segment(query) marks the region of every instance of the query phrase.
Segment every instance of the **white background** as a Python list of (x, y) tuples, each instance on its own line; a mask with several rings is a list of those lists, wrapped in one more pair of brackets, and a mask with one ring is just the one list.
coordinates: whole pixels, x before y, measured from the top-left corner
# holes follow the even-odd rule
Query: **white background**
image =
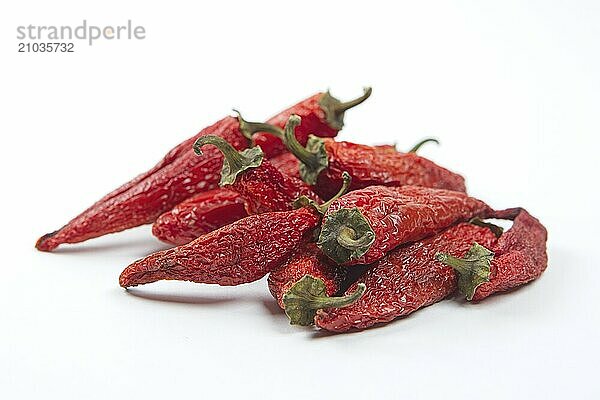
[[(222, 398), (598, 398), (600, 390), (597, 378), (600, 274), (598, 267), (598, 165), (600, 86), (600, 5), (594, 1), (402, 2), (239, 2), (183, 3), (171, 1), (162, 5), (106, 0), (88, 6), (79, 1), (21, 1), (0, 11), (0, 76), (2, 155), (0, 321), (0, 397), (5, 399)], [(525, 206), (549, 228), (549, 268), (540, 280), (517, 291), (473, 305), (450, 299), (383, 327), (346, 335), (331, 335), (289, 326), (261, 281), (233, 289), (175, 282), (152, 284), (127, 293), (116, 284), (119, 272), (132, 261), (164, 246), (144, 227), (43, 254), (32, 249), (37, 236), (57, 228), (113, 188), (152, 166), (168, 149), (238, 107), (249, 119), (263, 119), (315, 92), (329, 88), (342, 100), (356, 96), (366, 84), (373, 86), (373, 98), (347, 115), (346, 128), (339, 138), (370, 143), (395, 143), (404, 150), (425, 136), (437, 136), (442, 146), (427, 145), (422, 154), (466, 176), (470, 192), (496, 207)], [(130, 19), (146, 28), (147, 38), (141, 41), (98, 41), (92, 46), (77, 42), (74, 54), (17, 54), (17, 25), (79, 25), (84, 18), (94, 25), (120, 25)]]

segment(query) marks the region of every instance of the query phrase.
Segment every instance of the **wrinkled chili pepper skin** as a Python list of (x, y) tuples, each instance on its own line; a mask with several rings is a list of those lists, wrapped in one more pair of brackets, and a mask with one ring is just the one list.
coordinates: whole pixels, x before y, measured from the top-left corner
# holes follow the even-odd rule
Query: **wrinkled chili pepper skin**
[(425, 158), (413, 153), (404, 153), (396, 151), (391, 151), (390, 146), (369, 146), (346, 142), (336, 142), (330, 139), (323, 139), (328, 157), (328, 167), (319, 174), (315, 187), (315, 191), (324, 198), (328, 198), (335, 193), (334, 189), (340, 186), (342, 180), (341, 175), (343, 171), (347, 171), (352, 178), (351, 190), (363, 188), (374, 185), (397, 186), (410, 185), (466, 192), (465, 181), (463, 177), (444, 168)]
[(435, 234), (457, 223), (469, 220), (474, 217), (485, 217), (494, 211), (486, 204), (462, 192), (413, 186), (392, 187), (380, 186), (371, 186), (366, 188), (353, 191), (341, 197), (333, 202), (325, 213), (323, 220), (324, 226), (332, 214), (339, 210), (356, 208), (368, 222), (375, 235), (375, 239), (365, 254), (358, 258), (348, 260), (344, 265), (370, 264), (382, 258), (385, 254), (401, 244), (416, 241)]
[[(267, 123), (280, 127), (284, 127), (290, 115), (294, 114), (299, 115), (302, 119), (302, 127), (298, 127), (295, 133), (296, 137), (301, 144), (306, 144), (309, 134), (313, 134), (322, 137), (335, 137), (339, 131), (327, 123), (325, 112), (320, 103), (325, 93), (318, 93), (289, 108), (270, 119)], [(267, 158), (273, 157), (287, 151), (285, 144), (278, 137), (265, 133), (258, 133), (253, 136), (253, 140), (255, 144), (261, 147)]]
[(248, 215), (245, 208), (245, 201), (237, 192), (223, 188), (217, 188), (194, 196), (185, 200), (177, 205), (171, 210), (161, 215), (154, 223), (152, 227), (152, 234), (162, 241), (170, 244), (179, 245), (185, 244), (207, 233), (245, 217)]
[(299, 179), (286, 175), (281, 172), (267, 160), (263, 160), (259, 167), (248, 169), (238, 176), (235, 182), (229, 187), (240, 194), (245, 201), (248, 214), (257, 214), (274, 211), (284, 211), (293, 209), (293, 202), (301, 196), (305, 196), (319, 203), (321, 202), (319, 198), (312, 190), (309, 186)]
[(50, 251), (63, 243), (75, 243), (144, 224), (151, 223), (163, 213), (182, 201), (196, 193), (215, 188), (219, 181), (219, 174), (222, 163), (222, 155), (216, 148), (210, 149), (206, 156), (201, 158), (196, 156), (191, 146), (198, 137), (211, 134), (222, 137), (238, 150), (247, 147), (247, 139), (240, 134), (238, 119), (231, 117), (226, 117), (171, 150), (164, 159), (152, 169), (121, 188), (106, 196), (78, 216), (58, 231), (40, 238), (36, 245), (39, 250)]
[(281, 308), (285, 309), (283, 302), (283, 296), (295, 283), (306, 275), (310, 275), (323, 281), (328, 296), (332, 296), (339, 292), (347, 274), (347, 269), (335, 265), (325, 258), (314, 243), (307, 243), (298, 249), (294, 255), (286, 263), (276, 270), (270, 273), (268, 279), (268, 286), (271, 293)]
[(453, 269), (436, 260), (434, 256), (438, 251), (446, 252), (462, 258), (475, 241), (487, 247), (494, 245), (497, 239), (489, 229), (466, 223), (461, 223), (437, 235), (421, 241), (399, 247), (377, 262), (354, 284), (347, 290), (346, 295), (355, 292), (359, 283), (363, 283), (367, 286), (364, 295), (354, 303), (344, 308), (319, 310), (315, 318), (315, 324), (324, 329), (335, 332), (343, 332), (353, 329), (364, 329), (379, 323), (389, 322), (399, 317), (407, 315), (421, 308), (442, 300), (455, 292), (457, 285), (457, 277)]
[(543, 273), (547, 266), (547, 255), (546, 250), (547, 232), (544, 226), (524, 209), (507, 210), (514, 211), (511, 216), (501, 212), (494, 216), (500, 218), (514, 219), (512, 227), (500, 237), (495, 245), (489, 248), (494, 252), (494, 257), (491, 263), (489, 281), (480, 285), (476, 290), (472, 300), (479, 301), (495, 293), (509, 290), (536, 279)]
[(123, 288), (163, 280), (180, 280), (229, 286), (255, 281), (281, 265), (295, 250), (298, 246), (310, 239), (312, 231), (319, 223), (320, 217), (313, 209), (302, 208), (293, 211), (268, 213), (252, 215), (204, 235), (185, 245), (155, 253), (128, 266), (121, 274), (119, 282)]
[(284, 174), (297, 179), (301, 179), (299, 172), (299, 166), (300, 164), (297, 158), (293, 154), (286, 152), (270, 159), (269, 160), (274, 167), (278, 170)]
[[(37, 249), (43, 251), (51, 251), (62, 243), (76, 243), (97, 237), (153, 222), (163, 213), (171, 209), (183, 200), (197, 193), (215, 188), (219, 180), (220, 168), (222, 164), (222, 156), (217, 149), (209, 150), (205, 157), (200, 158), (195, 155), (192, 149), (194, 142), (200, 137), (206, 135), (214, 135), (222, 137), (239, 150), (248, 147), (247, 139), (240, 133), (238, 119), (231, 117), (226, 117), (175, 147), (154, 167), (105, 196), (60, 229), (41, 237), (36, 244)], [(297, 113), (307, 120), (306, 126), (298, 130), (298, 140), (305, 144), (309, 133), (331, 137), (337, 135), (337, 130), (330, 127), (325, 118), (325, 114), (319, 103), (324, 94), (318, 93), (287, 109), (270, 119), (267, 123), (283, 128), (291, 113)], [(257, 133), (253, 138), (255, 142), (260, 145), (267, 158), (284, 152), (285, 147), (280, 139), (265, 133)]]

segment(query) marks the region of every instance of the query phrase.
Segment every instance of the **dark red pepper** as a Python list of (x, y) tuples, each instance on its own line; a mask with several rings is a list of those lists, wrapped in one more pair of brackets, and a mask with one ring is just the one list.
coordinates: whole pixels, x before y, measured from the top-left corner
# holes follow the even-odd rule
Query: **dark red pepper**
[(352, 295), (361, 285), (367, 286), (364, 295), (352, 304), (342, 308), (328, 308), (328, 302), (333, 300), (325, 298), (316, 299), (305, 296), (303, 305), (306, 313), (316, 313), (315, 324), (324, 329), (336, 332), (344, 332), (353, 328), (362, 329), (377, 324), (391, 321), (401, 316), (405, 316), (421, 308), (442, 300), (455, 292), (457, 285), (457, 275), (452, 269), (435, 260), (434, 254), (441, 251), (460, 257), (465, 255), (475, 241), (488, 246), (493, 246), (497, 240), (495, 235), (490, 229), (466, 223), (461, 223), (437, 235), (415, 243), (402, 246), (387, 254), (384, 258), (373, 264), (363, 276), (345, 292)]
[[(121, 274), (119, 282), (122, 287), (127, 287), (154, 282), (160, 280), (181, 280), (230, 286), (254, 281), (280, 266), (301, 245), (312, 239), (313, 231), (319, 224), (323, 212), (329, 204), (317, 205), (312, 201), (305, 198), (307, 205), (296, 210), (273, 212), (251, 215), (204, 235), (185, 245), (155, 253), (128, 266)], [(339, 194), (344, 193), (350, 183), (347, 177)]]
[(464, 258), (459, 258), (442, 250), (435, 256), (438, 260), (450, 266), (456, 270), (459, 276), (459, 288), (462, 294), (469, 300), (479, 301), (495, 293), (505, 291), (524, 284), (538, 278), (547, 267), (547, 259), (546, 248), (547, 232), (544, 226), (524, 209), (517, 208), (501, 211), (495, 213), (494, 217), (514, 220), (512, 227), (505, 233), (501, 235), (496, 243), (490, 246), (480, 243), (475, 243)]
[(185, 245), (155, 253), (128, 266), (121, 274), (119, 282), (123, 288), (163, 280), (181, 280), (230, 286), (255, 281), (281, 265), (294, 251), (298, 246), (309, 239), (314, 228), (318, 226), (321, 217), (310, 208), (303, 208), (293, 211), (275, 212), (252, 215), (206, 234)]
[(392, 187), (380, 186), (372, 186), (351, 192), (332, 202), (324, 216), (318, 243), (325, 254), (338, 263), (348, 265), (369, 264), (382, 258), (385, 254), (401, 244), (419, 240), (437, 233), (452, 225), (476, 217), (485, 217), (493, 211), (483, 202), (461, 192), (413, 186)]
[[(210, 149), (205, 157), (200, 158), (195, 155), (191, 145), (200, 137), (208, 135), (216, 135), (227, 141), (237, 149), (242, 149), (248, 146), (248, 138), (252, 138), (270, 157), (282, 152), (284, 147), (279, 138), (259, 132), (264, 124), (249, 124), (232, 117), (226, 117), (175, 147), (153, 168), (105, 196), (59, 230), (42, 236), (36, 243), (37, 250), (50, 251), (63, 243), (75, 243), (141, 225), (154, 222), (159, 216), (192, 195), (215, 188), (218, 181), (218, 174), (222, 161), (222, 156), (217, 149)], [(344, 112), (349, 108), (365, 100), (371, 94), (368, 89), (363, 96), (351, 102), (341, 103), (328, 93), (319, 93), (282, 112), (269, 120), (267, 124), (282, 128), (291, 114), (299, 114), (309, 121), (303, 129), (298, 132), (299, 140), (303, 143), (310, 132), (314, 132), (333, 137), (343, 125)]]
[(244, 200), (248, 214), (257, 214), (266, 212), (292, 210), (294, 201), (300, 197), (304, 196), (320, 204), (320, 198), (305, 183), (298, 179), (287, 175), (276, 169), (268, 160), (264, 159), (264, 155), (259, 145), (239, 152), (232, 146), (221, 138), (214, 136), (205, 136), (198, 139), (194, 145), (195, 153), (202, 155), (201, 148), (206, 145), (216, 146), (224, 155), (220, 186), (226, 186), (239, 193)]
[(155, 237), (167, 243), (178, 245), (186, 244), (200, 236), (247, 216), (244, 200), (237, 192), (223, 188), (217, 188), (197, 195), (187, 199), (177, 205), (171, 210), (161, 215), (153, 224), (152, 231)]
[[(324, 198), (328, 198), (336, 191), (331, 188), (337, 188), (341, 183), (341, 173), (346, 170), (352, 178), (352, 190), (358, 189), (374, 185), (396, 186), (411, 185), (460, 191), (466, 191), (463, 177), (450, 171), (415, 153), (419, 146), (434, 139), (428, 139), (420, 143), (408, 153), (392, 151), (385, 147), (370, 146), (347, 142), (336, 142), (332, 140), (310, 136), (306, 148), (294, 138), (294, 130), (286, 130), (285, 135), (285, 141), (290, 151), (301, 161), (300, 170), (300, 175), (305, 182), (314, 186), (316, 192)], [(300, 118), (295, 115), (289, 118), (292, 125), (301, 127)]]

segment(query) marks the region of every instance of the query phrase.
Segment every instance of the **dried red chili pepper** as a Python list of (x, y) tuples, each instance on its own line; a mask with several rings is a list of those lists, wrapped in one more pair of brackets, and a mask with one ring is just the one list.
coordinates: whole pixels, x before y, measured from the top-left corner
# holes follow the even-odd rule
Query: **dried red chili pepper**
[(452, 269), (435, 260), (435, 253), (441, 251), (460, 257), (466, 254), (473, 243), (478, 242), (492, 247), (497, 239), (490, 229), (467, 223), (461, 223), (437, 235), (421, 241), (399, 247), (374, 264), (363, 276), (346, 291), (347, 295), (355, 292), (361, 284), (367, 286), (364, 295), (354, 303), (343, 308), (329, 308), (328, 304), (333, 299), (324, 297), (315, 297), (306, 293), (297, 307), (308, 315), (316, 315), (314, 321), (317, 326), (335, 332), (344, 332), (353, 328), (362, 329), (377, 324), (391, 321), (401, 316), (405, 316), (421, 308), (439, 301), (454, 293), (457, 287), (457, 275)]
[(194, 149), (198, 155), (202, 155), (201, 148), (206, 145), (216, 146), (224, 155), (220, 185), (226, 185), (240, 194), (245, 201), (248, 214), (255, 214), (274, 211), (292, 210), (294, 201), (303, 195), (319, 204), (320, 199), (305, 183), (298, 179), (284, 174), (275, 168), (268, 160), (264, 159), (264, 155), (259, 145), (239, 152), (232, 146), (221, 138), (209, 135), (199, 138), (194, 145)]
[[(300, 175), (303, 180), (314, 187), (316, 192), (324, 198), (328, 198), (331, 194), (331, 188), (339, 187), (342, 171), (346, 171), (351, 175), (353, 184), (351, 190), (358, 189), (374, 185), (398, 186), (411, 185), (460, 191), (466, 191), (463, 177), (450, 171), (414, 153), (421, 145), (434, 139), (428, 139), (420, 143), (408, 153), (391, 152), (386, 148), (363, 145), (347, 142), (338, 142), (313, 136), (309, 137), (306, 147), (302, 146), (295, 138), (293, 132), (285, 132), (285, 141), (288, 148), (300, 161)], [(293, 126), (302, 126), (299, 116), (294, 115), (289, 118)]]
[(195, 193), (214, 188), (217, 182), (217, 172), (220, 167), (222, 158), (219, 152), (215, 149), (202, 160), (198, 160), (191, 148), (196, 137), (212, 134), (220, 136), (237, 148), (244, 148), (247, 144), (247, 139), (240, 133), (237, 118), (227, 117), (202, 131), (195, 137), (187, 140), (170, 151), (162, 161), (149, 171), (101, 199), (58, 231), (46, 235), (39, 239), (36, 246), (39, 250), (50, 251), (63, 243), (74, 243), (144, 224), (152, 222), (161, 214)]
[[(267, 124), (263, 124), (264, 131), (272, 133), (267, 125), (273, 125), (277, 127), (283, 127), (287, 122), (290, 115), (294, 114), (303, 118), (303, 126), (298, 129), (295, 133), (298, 139), (302, 143), (306, 143), (309, 134), (314, 134), (325, 137), (335, 137), (344, 125), (344, 117), (345, 111), (362, 103), (370, 96), (372, 92), (371, 88), (365, 88), (363, 95), (353, 100), (346, 102), (341, 102), (332, 96), (329, 92), (316, 94), (293, 106), (269, 120)], [(261, 133), (254, 135), (248, 130), (247, 135), (248, 138), (252, 137), (254, 143), (262, 148), (268, 159), (286, 151), (286, 147), (279, 137), (268, 134)]]
[(200, 236), (247, 216), (244, 200), (237, 192), (223, 188), (217, 188), (197, 195), (185, 200), (169, 211), (161, 215), (154, 223), (152, 227), (153, 235), (166, 243), (178, 245), (186, 244)]
[[(329, 203), (319, 206), (307, 199), (308, 205), (292, 211), (269, 212), (249, 216), (204, 235), (185, 245), (155, 253), (128, 266), (121, 274), (119, 282), (122, 287), (127, 287), (154, 282), (160, 280), (184, 280), (202, 283), (209, 283), (227, 286), (251, 282), (260, 278), (269, 272), (277, 268), (302, 244), (310, 240), (314, 229), (318, 226), (322, 213)], [(339, 194), (347, 189), (349, 182), (346, 182)]]
[(380, 186), (373, 186), (351, 192), (331, 203), (324, 216), (318, 243), (323, 252), (337, 263), (346, 265), (369, 264), (382, 258), (385, 254), (401, 244), (418, 240), (437, 233), (446, 228), (459, 222), (466, 221), (474, 217), (485, 217), (493, 211), (484, 203), (461, 192), (413, 186), (392, 187)]
[[(253, 134), (264, 128), (264, 124), (250, 124), (232, 117), (226, 117), (175, 147), (154, 167), (105, 196), (59, 230), (42, 236), (36, 243), (36, 249), (49, 252), (64, 243), (75, 243), (152, 222), (163, 213), (190, 196), (216, 187), (222, 158), (217, 149), (213, 149), (203, 158), (196, 157), (192, 149), (192, 144), (200, 137), (207, 135), (215, 135), (224, 139), (238, 149), (247, 147), (247, 138), (252, 138), (268, 155), (276, 155), (284, 149), (279, 138), (263, 133)], [(353, 101), (343, 103), (335, 99), (328, 93), (319, 93), (289, 108), (269, 120), (267, 124), (282, 128), (291, 114), (300, 114), (309, 121), (303, 130), (298, 131), (300, 141), (304, 141), (310, 131), (333, 137), (343, 125), (344, 112), (349, 108), (361, 103), (370, 95), (370, 88), (364, 95)]]
[(278, 303), (281, 308), (285, 309), (283, 298), (284, 294), (298, 281), (306, 275), (309, 275), (313, 279), (320, 280), (316, 284), (322, 287), (326, 296), (333, 296), (339, 291), (346, 277), (348, 269), (335, 265), (325, 258), (314, 243), (307, 243), (301, 246), (289, 260), (279, 268), (269, 274), (268, 281), (268, 286), (271, 293)]
[(119, 282), (122, 287), (127, 287), (154, 282), (160, 280), (182, 280), (228, 286), (251, 282), (260, 278), (280, 265), (303, 242), (309, 239), (313, 229), (318, 226), (320, 218), (316, 213), (306, 207), (293, 211), (275, 212), (252, 215), (206, 234), (185, 245), (155, 253), (128, 266), (121, 274)]
[[(240, 219), (248, 215), (245, 208), (245, 201), (238, 192), (225, 188), (217, 188), (197, 195), (185, 200), (159, 217), (153, 224), (152, 231), (157, 238), (167, 243), (178, 245), (186, 244), (202, 235)], [(278, 170), (285, 174), (293, 174), (295, 178), (299, 179), (298, 168), (298, 160), (287, 151), (269, 160)]]
[(513, 225), (506, 233), (502, 234), (494, 245), (488, 246), (479, 242), (474, 244), (463, 259), (441, 250), (436, 256), (437, 259), (455, 269), (459, 276), (459, 290), (466, 296), (467, 300), (479, 301), (497, 292), (505, 291), (524, 284), (538, 278), (546, 268), (547, 264), (546, 244), (547, 232), (543, 225), (525, 210), (516, 208), (495, 213), (494, 217), (499, 218), (514, 219)]

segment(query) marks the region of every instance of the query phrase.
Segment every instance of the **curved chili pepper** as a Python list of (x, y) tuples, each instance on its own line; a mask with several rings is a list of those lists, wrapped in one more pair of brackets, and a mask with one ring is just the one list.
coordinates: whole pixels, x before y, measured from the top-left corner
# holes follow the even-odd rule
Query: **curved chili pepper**
[(194, 196), (185, 200), (177, 205), (171, 210), (161, 215), (154, 223), (152, 227), (152, 232), (155, 237), (169, 244), (180, 245), (188, 243), (202, 235), (238, 220), (248, 215), (245, 209), (245, 201), (237, 192), (223, 188), (217, 188)]
[(378, 261), (355, 283), (346, 291), (347, 295), (354, 293), (361, 284), (367, 286), (364, 295), (354, 303), (344, 308), (327, 308), (331, 299), (324, 298), (319, 301), (305, 302), (300, 306), (307, 313), (317, 314), (314, 321), (317, 326), (330, 331), (343, 332), (353, 329), (364, 329), (379, 323), (389, 322), (399, 317), (407, 315), (421, 308), (442, 300), (455, 292), (457, 285), (457, 275), (452, 269), (435, 260), (434, 253), (441, 251), (460, 257), (466, 254), (473, 243), (478, 242), (491, 247), (498, 240), (490, 229), (466, 223), (461, 223), (437, 235), (415, 243), (402, 246), (394, 250)]
[[(385, 148), (363, 145), (347, 142), (336, 142), (332, 140), (310, 136), (305, 148), (296, 140), (293, 132), (285, 132), (285, 142), (288, 148), (301, 162), (299, 173), (302, 179), (310, 185), (314, 185), (315, 191), (324, 198), (328, 198), (332, 194), (331, 188), (339, 187), (342, 171), (346, 171), (351, 175), (353, 183), (352, 190), (374, 185), (396, 186), (411, 185), (460, 191), (466, 191), (463, 177), (450, 171), (415, 153), (422, 144), (438, 140), (432, 139), (427, 139), (416, 146), (409, 153), (391, 152)], [(302, 126), (300, 117), (292, 115), (289, 121), (296, 126)]]
[[(160, 280), (182, 280), (228, 286), (251, 282), (261, 278), (269, 272), (277, 268), (302, 244), (311, 240), (313, 231), (319, 224), (323, 212), (329, 204), (317, 205), (311, 200), (304, 198), (306, 206), (290, 211), (269, 212), (249, 216), (206, 234), (185, 245), (155, 253), (128, 266), (120, 275), (119, 282), (122, 287), (127, 287), (154, 282)], [(339, 194), (345, 193), (349, 184), (348, 175)]]
[(274, 167), (269, 161), (265, 160), (261, 148), (258, 146), (238, 152), (235, 148), (221, 138), (214, 136), (205, 136), (198, 139), (194, 145), (194, 149), (198, 155), (202, 155), (201, 147), (209, 144), (217, 147), (224, 155), (220, 185), (226, 185), (241, 195), (245, 199), (247, 214), (255, 214), (273, 211), (282, 211), (294, 209), (293, 202), (300, 197), (304, 196), (318, 203), (320, 199), (305, 183), (296, 178), (285, 175)]
[(502, 234), (494, 245), (490, 246), (477, 242), (471, 248), (464, 258), (441, 251), (436, 255), (436, 259), (455, 269), (459, 276), (459, 290), (469, 300), (479, 301), (495, 293), (505, 291), (524, 284), (538, 278), (547, 267), (547, 259), (546, 248), (547, 232), (544, 226), (524, 209), (510, 209), (495, 213), (494, 217), (499, 218), (514, 219), (513, 225), (506, 233)]
[(321, 281), (327, 296), (333, 296), (339, 291), (346, 277), (348, 269), (337, 266), (326, 259), (314, 243), (306, 243), (298, 249), (294, 255), (279, 268), (269, 274), (268, 281), (268, 286), (271, 293), (278, 303), (281, 308), (285, 309), (283, 298), (284, 294), (298, 281), (306, 275), (310, 275), (313, 279), (317, 279)]
[[(75, 243), (145, 224), (154, 222), (161, 214), (171, 209), (185, 199), (193, 195), (216, 187), (222, 158), (218, 149), (212, 149), (202, 158), (196, 157), (191, 146), (200, 136), (215, 135), (224, 139), (238, 149), (247, 148), (249, 136), (271, 157), (285, 149), (280, 139), (269, 134), (259, 133), (264, 124), (249, 124), (232, 117), (226, 117), (175, 147), (154, 167), (105, 196), (60, 229), (42, 236), (36, 243), (36, 249), (43, 251), (51, 251), (62, 243)], [(353, 101), (343, 103), (335, 99), (328, 93), (318, 93), (280, 113), (268, 121), (269, 125), (281, 128), (292, 113), (302, 115), (308, 122), (306, 126), (298, 132), (300, 141), (304, 142), (309, 132), (314, 132), (328, 136), (334, 136), (343, 125), (344, 114), (347, 109), (364, 101), (370, 94), (370, 88), (364, 95)]]
[(369, 264), (382, 258), (385, 254), (401, 244), (418, 240), (435, 234), (446, 228), (459, 222), (466, 221), (474, 217), (484, 217), (493, 212), (486, 204), (461, 192), (412, 186), (393, 187), (379, 186), (373, 186), (351, 192), (333, 202), (324, 216), (318, 243), (324, 253), (338, 263), (348, 265)]

